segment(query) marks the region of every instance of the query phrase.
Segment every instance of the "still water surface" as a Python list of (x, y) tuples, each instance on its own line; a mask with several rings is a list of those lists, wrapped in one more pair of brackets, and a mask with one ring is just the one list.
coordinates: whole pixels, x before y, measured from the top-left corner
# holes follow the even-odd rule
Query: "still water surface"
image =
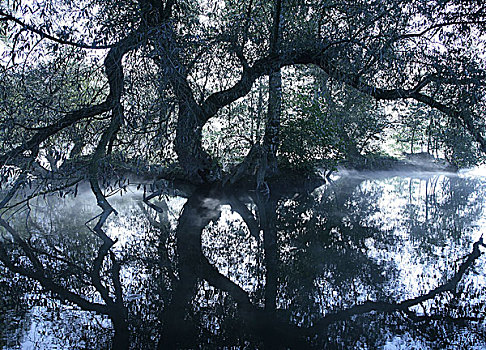
[[(479, 241), (486, 228), (486, 179), (480, 171), (457, 174), (420, 173), (395, 175), (383, 173), (340, 174), (330, 183), (310, 191), (294, 188), (266, 197), (252, 191), (200, 188), (190, 193), (167, 186), (160, 189), (160, 195), (144, 203), (142, 191), (132, 184), (125, 193), (108, 198), (119, 214), (107, 221), (106, 232), (116, 243), (113, 249), (120, 266), (121, 297), (126, 308), (130, 347), (136, 349), (167, 348), (290, 349), (486, 349), (486, 248)], [(101, 349), (110, 347), (114, 327), (110, 318), (57, 299), (36, 282), (14, 273), (0, 264), (3, 312), (0, 316), (0, 344), (5, 349)], [(93, 217), (100, 213), (92, 196), (88, 191), (73, 198), (50, 197), (33, 201), (28, 210), (21, 210), (10, 219), (11, 225), (24, 235), (49, 271), (48, 278), (89, 302), (103, 304), (104, 300), (89, 278), (99, 252), (100, 240), (92, 233)], [(30, 267), (25, 254), (11, 242), (7, 232), (2, 232), (1, 238), (18, 266)], [(101, 280), (111, 295), (117, 293), (109, 258), (103, 262)]]

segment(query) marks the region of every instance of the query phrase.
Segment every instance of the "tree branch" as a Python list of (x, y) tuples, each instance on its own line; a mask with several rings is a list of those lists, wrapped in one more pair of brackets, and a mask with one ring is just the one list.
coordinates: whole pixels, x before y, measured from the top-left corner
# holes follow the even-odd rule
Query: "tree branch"
[(312, 48), (296, 49), (292, 51), (282, 53), (278, 56), (267, 56), (256, 61), (251, 67), (244, 69), (240, 78), (233, 86), (228, 89), (214, 93), (203, 102), (201, 106), (206, 121), (215, 115), (223, 107), (246, 95), (251, 89), (254, 83), (259, 77), (269, 74), (287, 66), (313, 64), (319, 67), (327, 74), (335, 79), (379, 100), (391, 100), (414, 99), (442, 112), (452, 118), (460, 121), (480, 145), (482, 150), (486, 153), (486, 141), (466, 111), (459, 111), (421, 92), (431, 81), (440, 82), (440, 77), (434, 74), (425, 77), (411, 89), (398, 88), (394, 89), (383, 89), (365, 83), (361, 77), (338, 69), (331, 64), (332, 55), (328, 55), (327, 50), (332, 46), (329, 44), (323, 47), (318, 45)]
[(48, 126), (39, 129), (30, 139), (6, 153), (0, 156), (0, 166), (7, 164), (12, 159), (20, 155), (26, 151), (31, 151), (39, 147), (41, 143), (62, 130), (82, 120), (107, 112), (118, 104), (123, 91), (123, 71), (121, 65), (122, 59), (125, 54), (139, 46), (141, 37), (138, 31), (134, 31), (111, 48), (104, 61), (105, 69), (108, 79), (110, 90), (108, 95), (105, 101), (99, 104), (79, 109), (68, 113), (56, 122)]
[(368, 313), (374, 311), (379, 311), (388, 313), (401, 310), (405, 311), (414, 306), (431, 299), (444, 292), (456, 292), (457, 286), (467, 271), (481, 255), (480, 246), (485, 246), (482, 238), (473, 244), (473, 249), (471, 253), (467, 255), (465, 262), (460, 266), (458, 270), (450, 280), (446, 283), (437, 287), (426, 294), (410, 299), (405, 300), (399, 303), (394, 303), (379, 301), (368, 301), (362, 304), (353, 306), (351, 308), (327, 315), (322, 319), (316, 322), (313, 326), (308, 329), (309, 335), (316, 331), (316, 329), (322, 329), (326, 328), (331, 324), (338, 321), (346, 320), (355, 315)]

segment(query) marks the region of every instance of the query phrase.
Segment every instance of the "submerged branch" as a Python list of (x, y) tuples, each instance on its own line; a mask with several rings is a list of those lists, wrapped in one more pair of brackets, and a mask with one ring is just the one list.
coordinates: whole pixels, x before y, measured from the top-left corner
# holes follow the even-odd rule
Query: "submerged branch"
[(247, 207), (242, 201), (235, 196), (230, 194), (228, 197), (228, 202), (232, 210), (239, 214), (245, 223), (249, 231), (250, 235), (259, 241), (260, 237), (260, 227), (254, 215)]

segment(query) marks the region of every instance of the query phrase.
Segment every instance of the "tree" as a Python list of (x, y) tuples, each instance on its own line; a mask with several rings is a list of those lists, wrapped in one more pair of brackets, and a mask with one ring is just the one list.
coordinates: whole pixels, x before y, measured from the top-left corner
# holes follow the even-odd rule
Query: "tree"
[[(1, 154), (2, 165), (19, 164), (28, 153), (33, 160), (47, 140), (54, 140), (65, 131), (100, 118), (106, 121), (101, 138), (97, 142), (98, 152), (85, 148), (85, 152), (98, 159), (113, 151), (122, 152), (130, 148), (127, 144), (154, 149), (151, 140), (165, 144), (161, 137), (147, 141), (144, 129), (149, 125), (166, 131), (168, 140), (172, 131), (163, 129), (166, 118), (176, 118), (173, 144), (180, 165), (189, 178), (196, 182), (210, 181), (221, 177), (218, 167), (202, 145), (202, 129), (207, 122), (218, 115), (222, 109), (248, 94), (256, 80), (265, 75), (274, 76), (284, 67), (296, 65), (316, 65), (330, 78), (379, 100), (415, 100), (438, 110), (466, 128), (482, 149), (486, 148), (481, 129), (481, 107), (484, 102), (484, 72), (478, 50), (460, 50), (463, 46), (479, 48), (481, 34), (484, 30), (484, 9), (482, 5), (453, 1), (424, 4), (420, 1), (322, 2), (277, 1), (271, 7), (254, 0), (245, 5), (229, 1), (202, 3), (170, 0), (166, 2), (142, 0), (137, 2), (82, 2), (76, 5), (64, 1), (29, 4), (18, 2), (4, 4), (1, 11), (2, 24), (11, 48), (3, 54), (8, 61), (4, 66), (3, 80), (12, 79), (14, 72), (38, 69), (34, 58), (42, 56), (51, 62), (62, 57), (65, 48), (71, 48), (71, 57), (80, 64), (99, 64), (103, 60), (104, 72), (98, 70), (95, 80), (108, 79), (102, 93), (104, 98), (65, 107), (51, 119), (21, 120), (28, 133), (11, 141)], [(278, 134), (278, 108), (273, 106), (276, 96), (269, 99), (269, 118), (275, 120), (267, 122), (266, 144)], [(49, 75), (63, 73), (67, 80), (71, 75), (66, 67), (59, 67)], [(270, 79), (271, 93), (278, 90), (279, 83)], [(3, 127), (13, 120), (4, 110)], [(93, 96), (84, 86), (77, 95)], [(164, 111), (170, 115), (148, 115), (153, 110)], [(43, 115), (48, 106), (43, 107), (35, 114)], [(151, 159), (151, 162), (165, 163), (163, 159)]]
[[(0, 2), (1, 48), (0, 97), (0, 185), (3, 192), (0, 201), (0, 225), (29, 255), (29, 247), (4, 218), (21, 192), (26, 196), (22, 203), (45, 193), (77, 191), (76, 185), (86, 179), (101, 211), (92, 229), (99, 239), (96, 267), (89, 275), (90, 281), (113, 308), (104, 309), (123, 330), (125, 309), (118, 289), (114, 296), (109, 294), (100, 271), (105, 261), (112, 265), (112, 284), (117, 285), (118, 259), (111, 249), (115, 242), (105, 232), (105, 222), (114, 211), (103, 190), (115, 182), (123, 188), (126, 174), (167, 178), (182, 177), (196, 184), (223, 180), (233, 183), (246, 176), (253, 176), (258, 187), (266, 190), (265, 181), (276, 169), (280, 129), (281, 81), (285, 79), (285, 68), (312, 65), (333, 81), (377, 100), (390, 101), (412, 100), (438, 111), (452, 121), (451, 125), (463, 127), (482, 151), (486, 151), (484, 135), (485, 70), (481, 52), (486, 25), (486, 6), (479, 2), (458, 0), (433, 1), (411, 0), (307, 1), (301, 0), (249, 1), (141, 0), (58, 0), (27, 2), (17, 0)], [(252, 93), (255, 83), (269, 76), (266, 116), (263, 135), (255, 139), (245, 158), (232, 173), (223, 175), (220, 166), (203, 145), (203, 128), (221, 115), (222, 111)], [(45, 287), (88, 308), (98, 308), (72, 296), (59, 286), (46, 283)], [(46, 269), (44, 262), (32, 257), (35, 272), (21, 271), (41, 280)], [(176, 158), (182, 173), (169, 166)], [(346, 145), (356, 147), (355, 139)]]
[(472, 166), (476, 165), (484, 159), (484, 155), (474, 141), (471, 135), (458, 125), (457, 120), (451, 118), (435, 110), (412, 103), (406, 103), (398, 111), (398, 119), (395, 125), (395, 132), (394, 136), (402, 152), (408, 152), (411, 154), (419, 152), (426, 153), (437, 157), (444, 158), (451, 164), (458, 168)]

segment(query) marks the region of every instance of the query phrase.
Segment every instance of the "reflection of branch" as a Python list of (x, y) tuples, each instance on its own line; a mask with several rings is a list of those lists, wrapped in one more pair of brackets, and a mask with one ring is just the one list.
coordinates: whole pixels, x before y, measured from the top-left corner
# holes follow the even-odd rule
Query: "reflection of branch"
[[(149, 222), (151, 226), (155, 227), (155, 228), (160, 230), (164, 235), (167, 235), (167, 232), (169, 228), (165, 223), (156, 221), (152, 216), (150, 212), (140, 203), (138, 203), (140, 209)], [(157, 206), (156, 207), (162, 211), (162, 208), (161, 208)], [(146, 204), (145, 201), (144, 199), (144, 203)]]
[(116, 212), (107, 200), (102, 191), (98, 181), (98, 168), (101, 157), (106, 154), (106, 147), (119, 128), (121, 121), (121, 115), (114, 111), (109, 127), (104, 132), (92, 157), (92, 161), (89, 170), (89, 180), (92, 191), (96, 198), (98, 206), (102, 209), (102, 213), (98, 216), (99, 218), (93, 229), (92, 229), (103, 242), (102, 246), (98, 250), (98, 254), (93, 263), (93, 268), (91, 274), (93, 284), (100, 294), (104, 301), (108, 304), (113, 304), (122, 303), (121, 297), (121, 293), (117, 293), (121, 288), (120, 281), (118, 276), (120, 267), (113, 254), (109, 254), (112, 264), (112, 272), (111, 277), (116, 293), (116, 298), (114, 302), (110, 296), (108, 288), (101, 283), (101, 271), (103, 262), (105, 258), (109, 253), (111, 248), (115, 243), (104, 231), (102, 228), (109, 216), (114, 212)]
[[(211, 189), (202, 189), (191, 196), (186, 203), (180, 218), (176, 233), (179, 262), (179, 284), (174, 290), (173, 300), (166, 310), (165, 333), (171, 336), (159, 343), (159, 348), (165, 348), (171, 344), (188, 340), (188, 335), (181, 331), (184, 317), (179, 313), (184, 309), (183, 304), (190, 301), (189, 294), (194, 292), (193, 288), (197, 278), (204, 279), (214, 287), (226, 292), (235, 300), (242, 318), (245, 322), (249, 330), (262, 339), (274, 339), (281, 345), (289, 346), (293, 348), (304, 349), (310, 347), (306, 340), (307, 335), (303, 329), (279, 320), (270, 313), (252, 304), (248, 294), (241, 287), (219, 272), (217, 268), (211, 264), (203, 253), (201, 247), (201, 235), (203, 230), (209, 223), (219, 218), (221, 210), (219, 205), (210, 204), (206, 200), (211, 197)], [(250, 215), (243, 215), (248, 219), (249, 225), (254, 227), (253, 234), (258, 227), (255, 218), (244, 204), (240, 202), (235, 205), (240, 208), (245, 207)], [(231, 205), (235, 204), (234, 199), (231, 195), (224, 197)], [(178, 336), (186, 338), (173, 339)], [(223, 203), (219, 200), (214, 202)]]
[[(106, 154), (120, 128), (123, 118), (123, 109), (120, 103), (120, 95), (117, 96), (112, 111), (112, 116), (108, 128), (104, 131), (92, 156), (91, 163), (89, 167), (89, 181), (98, 206), (102, 209), (102, 213), (98, 215), (99, 219), (92, 229), (103, 242), (93, 263), (93, 268), (91, 272), (91, 279), (94, 286), (101, 296), (107, 305), (111, 307), (109, 315), (111, 319), (115, 333), (113, 340), (113, 348), (117, 349), (128, 348), (129, 344), (129, 336), (127, 318), (127, 310), (123, 303), (123, 295), (120, 277), (120, 265), (111, 249), (115, 242), (103, 231), (103, 226), (110, 215), (116, 212), (107, 200), (100, 187), (98, 178), (100, 161)], [(110, 295), (109, 288), (102, 283), (101, 278), (101, 273), (104, 260), (108, 255), (111, 262), (111, 280), (114, 290), (114, 299)], [(122, 88), (123, 70), (119, 61), (120, 65), (113, 74), (118, 75), (116, 84), (122, 84), (115, 89)]]
[[(85, 270), (79, 263), (74, 263), (63, 257), (50, 253), (45, 250), (39, 249), (35, 247), (30, 246), (31, 251), (39, 255), (42, 255), (52, 260), (58, 261), (65, 264), (74, 270), (75, 270), (79, 271), (82, 275), (89, 276), (89, 271)], [(89, 284), (87, 281), (82, 278), (79, 278), (81, 282), (87, 285)], [(60, 253), (60, 250), (55, 247), (53, 247), (56, 252)]]
[(260, 235), (260, 227), (253, 214), (247, 207), (243, 202), (233, 195), (229, 195), (228, 198), (229, 205), (231, 206), (232, 210), (239, 214), (247, 226), (249, 230), (251, 236), (258, 240)]
[(202, 269), (204, 274), (202, 277), (206, 279), (210, 284), (217, 288), (230, 294), (233, 299), (238, 303), (239, 307), (245, 311), (245, 315), (248, 316), (250, 314), (263, 312), (255, 307), (251, 302), (248, 295), (242, 288), (232, 281), (226, 276), (222, 275), (217, 269), (217, 268), (210, 263), (204, 255), (201, 259), (202, 265)]
[(15, 264), (10, 260), (3, 244), (0, 240), (0, 261), (11, 271), (32, 279), (37, 281), (46, 289), (55, 293), (61, 298), (69, 301), (77, 305), (82, 309), (88, 311), (94, 311), (103, 314), (109, 314), (109, 306), (91, 302), (70, 291), (64, 287), (53, 282), (52, 278), (49, 278), (49, 274), (29, 246), (11, 226), (7, 222), (0, 218), (0, 225), (6, 229), (14, 239), (14, 242), (20, 246), (33, 266), (33, 270), (29, 270), (21, 266)]
[(31, 271), (14, 264), (8, 260), (4, 247), (0, 244), (0, 259), (10, 271), (37, 281), (46, 289), (58, 295), (62, 299), (69, 301), (78, 306), (83, 310), (96, 312), (100, 314), (108, 315), (110, 312), (110, 308), (106, 305), (101, 304), (89, 301), (63, 287), (57, 284), (42, 274), (37, 271)]
[(467, 271), (481, 255), (480, 248), (479, 250), (480, 245), (485, 246), (482, 237), (480, 240), (474, 243), (472, 252), (467, 256), (466, 260), (459, 268), (455, 275), (446, 283), (435, 288), (428, 293), (412, 299), (405, 300), (399, 303), (395, 303), (376, 301), (368, 301), (362, 304), (353, 306), (351, 308), (327, 315), (322, 319), (316, 322), (313, 326), (308, 329), (313, 331), (326, 328), (331, 324), (335, 322), (344, 320), (356, 315), (364, 314), (373, 311), (379, 311), (387, 313), (395, 311), (406, 311), (410, 308), (423, 302), (432, 299), (438, 295), (445, 292), (450, 292), (455, 293), (459, 282)]
[(121, 306), (122, 308), (123, 306), (123, 292), (121, 283), (120, 278), (120, 270), (121, 266), (120, 265), (116, 259), (115, 255), (111, 250), (110, 252), (110, 257), (112, 265), (111, 270), (111, 276), (114, 287), (115, 297), (115, 302)]
[(200, 277), (206, 279), (212, 286), (228, 293), (236, 302), (240, 311), (240, 315), (248, 324), (251, 330), (260, 336), (265, 337), (271, 337), (274, 342), (284, 344), (288, 347), (302, 349), (310, 348), (305, 339), (306, 333), (300, 328), (281, 321), (274, 317), (269, 317), (268, 313), (252, 304), (247, 293), (239, 286), (227, 277), (223, 275), (203, 256), (201, 259), (202, 274)]
[[(108, 315), (112, 321), (115, 332), (115, 336), (113, 342), (113, 348), (120, 349), (128, 347), (128, 326), (126, 320), (126, 309), (123, 304), (122, 291), (122, 287), (120, 279), (120, 265), (116, 260), (114, 255), (110, 250), (114, 242), (104, 232), (101, 227), (105, 221), (109, 214), (104, 210), (93, 230), (104, 242), (100, 248), (94, 261), (92, 270), (88, 272), (77, 266), (82, 275), (90, 276), (92, 285), (100, 295), (105, 303), (104, 305), (88, 301), (79, 295), (72, 292), (67, 288), (55, 282), (52, 275), (52, 271), (45, 267), (38, 255), (45, 255), (56, 260), (61, 261), (73, 267), (71, 263), (67, 260), (42, 251), (38, 249), (31, 247), (8, 222), (0, 217), (0, 225), (13, 237), (13, 242), (19, 246), (27, 258), (32, 268), (27, 268), (21, 265), (18, 265), (11, 261), (5, 248), (5, 244), (0, 240), (0, 261), (11, 271), (32, 279), (37, 281), (46, 289), (56, 294), (61, 299), (67, 300), (77, 305), (82, 309), (88, 311), (94, 311), (103, 314)], [(110, 294), (110, 290), (101, 282), (101, 272), (104, 260), (108, 253), (112, 263), (111, 264), (110, 272), (114, 290), (114, 300)], [(80, 282), (87, 283), (82, 277)]]
[(6, 195), (0, 203), (0, 210), (4, 208), (7, 204), (15, 195), (19, 188), (24, 184), (26, 177), (26, 173), (22, 172)]
[(158, 191), (154, 192), (147, 196), (145, 195), (145, 191), (143, 197), (143, 202), (148, 206), (154, 210), (158, 213), (162, 213), (164, 212), (162, 208), (150, 202), (150, 200), (154, 198), (163, 194), (163, 190), (161, 189)]
[[(233, 210), (251, 213), (243, 202), (239, 201), (234, 194), (227, 194), (221, 199), (208, 201), (213, 196), (210, 188), (196, 193), (188, 199), (180, 216), (176, 234), (179, 263), (179, 286), (174, 289), (172, 302), (166, 310), (164, 326), (169, 337), (167, 341), (184, 341), (186, 334), (181, 331), (173, 334), (168, 331), (183, 325), (185, 303), (189, 303), (197, 278), (206, 280), (211, 286), (227, 293), (236, 303), (238, 312), (247, 330), (264, 342), (268, 339), (276, 340), (278, 345), (300, 349), (313, 347), (312, 341), (318, 333), (326, 333), (329, 326), (337, 322), (349, 319), (354, 316), (361, 315), (374, 311), (388, 313), (399, 311), (407, 314), (418, 321), (426, 321), (436, 316), (420, 317), (408, 309), (432, 299), (445, 292), (455, 293), (460, 282), (481, 255), (480, 246), (485, 246), (482, 238), (474, 244), (472, 250), (466, 257), (453, 276), (445, 283), (420, 296), (399, 302), (371, 301), (326, 315), (309, 327), (300, 327), (290, 322), (288, 316), (284, 319), (274, 312), (275, 308), (274, 304), (277, 287), (269, 284), (277, 280), (268, 274), (266, 275), (268, 294), (265, 295), (268, 310), (257, 306), (251, 301), (249, 293), (228, 277), (220, 273), (216, 267), (210, 263), (201, 248), (201, 235), (204, 228), (212, 221), (216, 220), (220, 214), (219, 204), (227, 202), (232, 206)], [(264, 231), (264, 241), (267, 269), (278, 263), (278, 259), (272, 255), (275, 250), (275, 211), (276, 203), (267, 203), (255, 201), (259, 207), (261, 224)], [(258, 226), (255, 219), (252, 215), (246, 224)], [(477, 319), (471, 318), (464, 318), (465, 322)], [(451, 318), (451, 322), (460, 322), (460, 320)], [(161, 341), (158, 348), (162, 348), (165, 344)], [(177, 318), (178, 325), (173, 324)]]
[(44, 266), (40, 261), (33, 253), (29, 246), (11, 226), (4, 220), (0, 218), (0, 225), (6, 230), (8, 231), (13, 238), (15, 243), (16, 243), (20, 246), (35, 269), (45, 274)]
[[(139, 207), (149, 222), (151, 226), (159, 230), (160, 234), (159, 239), (159, 244), (163, 244), (166, 245), (169, 238), (171, 228), (170, 227), (170, 223), (168, 222), (168, 218), (166, 216), (167, 222), (160, 222), (156, 221), (145, 207), (139, 202)], [(171, 259), (169, 253), (167, 249), (159, 249), (159, 258), (158, 263), (165, 267), (172, 281), (175, 281), (177, 278), (173, 268), (170, 263)], [(164, 202), (166, 208), (167, 212), (168, 210), (167, 204)], [(162, 253), (165, 260), (164, 262), (162, 259)]]

